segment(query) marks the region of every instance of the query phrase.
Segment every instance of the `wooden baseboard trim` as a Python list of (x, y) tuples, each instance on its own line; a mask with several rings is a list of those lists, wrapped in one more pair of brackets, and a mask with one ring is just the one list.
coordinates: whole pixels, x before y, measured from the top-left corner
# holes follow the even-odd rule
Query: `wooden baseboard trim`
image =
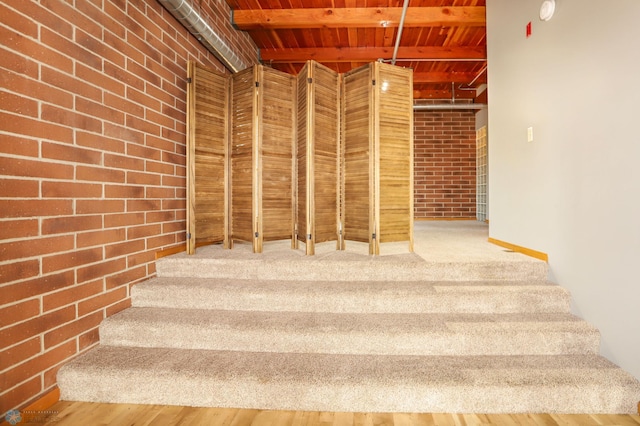
[[(54, 388), (32, 403), (25, 407), (18, 410), (25, 416), (25, 413), (30, 413), (43, 414), (43, 412), (46, 412), (57, 403), (60, 401), (60, 393), (59, 389), (56, 385)], [(4, 419), (0, 419), (0, 426), (10, 425), (10, 423)], [(22, 421), (25, 421), (24, 416)], [(22, 425), (22, 422), (18, 423)]]
[(523, 247), (492, 238), (488, 238), (488, 241), (493, 244), (506, 248), (515, 252), (521, 253), (534, 258), (548, 262), (548, 256), (546, 253)]
[(473, 217), (458, 217), (450, 218), (446, 217), (438, 218), (414, 218), (414, 221), (470, 221), (474, 220), (473, 221), (477, 220), (475, 216)]
[(60, 391), (57, 386), (49, 392), (44, 395), (40, 398), (20, 411), (46, 411), (54, 405), (60, 400)]
[(155, 258), (156, 260), (160, 258), (179, 253), (186, 251), (186, 247), (185, 243), (181, 243), (181, 244), (173, 247), (156, 252)]

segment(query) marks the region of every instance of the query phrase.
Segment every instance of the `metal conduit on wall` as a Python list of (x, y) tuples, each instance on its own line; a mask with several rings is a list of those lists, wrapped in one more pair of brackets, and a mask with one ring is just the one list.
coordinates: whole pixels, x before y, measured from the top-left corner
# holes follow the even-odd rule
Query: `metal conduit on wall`
[(202, 16), (191, 4), (189, 0), (158, 0), (160, 4), (164, 7), (208, 49), (218, 59), (222, 62), (224, 66), (235, 73), (248, 67), (222, 39), (207, 22)]

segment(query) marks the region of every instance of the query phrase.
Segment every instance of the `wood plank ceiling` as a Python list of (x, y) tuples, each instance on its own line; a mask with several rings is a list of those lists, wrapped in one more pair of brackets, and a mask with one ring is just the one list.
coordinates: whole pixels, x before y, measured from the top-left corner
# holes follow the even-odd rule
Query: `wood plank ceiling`
[[(295, 75), (307, 60), (313, 59), (342, 73), (375, 60), (392, 61), (403, 8), (403, 0), (226, 0), (233, 12), (234, 25), (239, 29), (248, 31), (260, 50), (261, 63)], [(414, 99), (428, 99), (475, 98), (475, 90), (469, 90), (486, 82), (486, 39), (485, 0), (410, 0), (401, 34), (395, 65), (414, 68)]]

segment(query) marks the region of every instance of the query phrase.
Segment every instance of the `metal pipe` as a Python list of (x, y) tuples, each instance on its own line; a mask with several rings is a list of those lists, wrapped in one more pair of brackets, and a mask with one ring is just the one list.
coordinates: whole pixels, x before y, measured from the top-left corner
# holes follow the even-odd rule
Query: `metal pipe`
[(221, 61), (226, 68), (233, 72), (238, 72), (248, 67), (222, 39), (205, 20), (199, 12), (193, 8), (189, 1), (185, 0), (157, 0), (163, 6), (203, 44), (215, 57)]
[(471, 87), (480, 77), (487, 69), (487, 68), (486, 64), (484, 67), (476, 76), (471, 82), (466, 84), (466, 87), (462, 87), (462, 83), (458, 88), (460, 90), (464, 90), (469, 91), (478, 90), (475, 88)]
[[(396, 62), (484, 62), (488, 60), (485, 58), (476, 58), (478, 59), (470, 58), (402, 58), (400, 59), (396, 59)], [(387, 63), (394, 61), (391, 59), (385, 59), (379, 58), (378, 61)]]
[(413, 107), (414, 111), (429, 110), (479, 110), (488, 106), (486, 104), (470, 103), (459, 103), (455, 104), (430, 104), (414, 105)]
[(486, 64), (483, 68), (477, 75), (467, 86), (470, 86), (474, 84), (487, 69), (488, 67)]
[(394, 51), (391, 63), (393, 65), (395, 65), (398, 52), (401, 38), (403, 30), (404, 23), (407, 11), (409, 4), (409, 0), (404, 0), (403, 8), (398, 28)]

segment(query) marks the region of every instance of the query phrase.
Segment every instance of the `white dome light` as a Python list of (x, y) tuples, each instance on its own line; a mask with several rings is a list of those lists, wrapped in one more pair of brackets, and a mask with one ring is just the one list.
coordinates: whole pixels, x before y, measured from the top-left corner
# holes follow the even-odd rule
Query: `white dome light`
[(545, 0), (542, 4), (540, 8), (540, 19), (543, 21), (548, 21), (553, 17), (555, 10), (555, 0)]

